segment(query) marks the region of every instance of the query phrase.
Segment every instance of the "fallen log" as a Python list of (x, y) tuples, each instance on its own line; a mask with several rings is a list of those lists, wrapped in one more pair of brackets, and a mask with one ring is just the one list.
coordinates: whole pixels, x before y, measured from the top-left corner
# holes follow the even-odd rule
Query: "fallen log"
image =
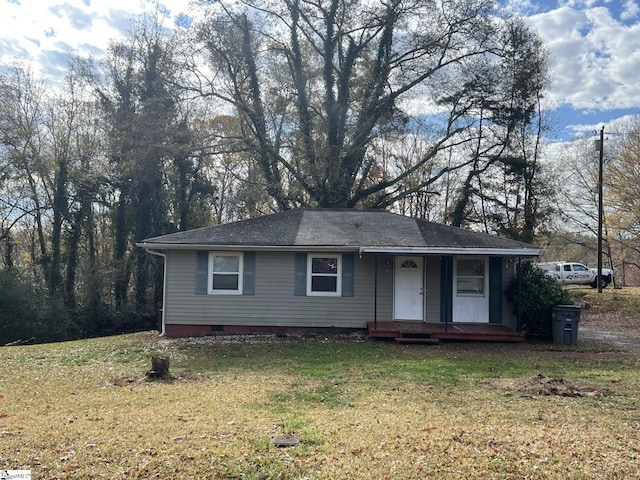
[(35, 341), (35, 337), (32, 337), (26, 340), (19, 339), (9, 343), (8, 343), (3, 346), (17, 346), (26, 344)]

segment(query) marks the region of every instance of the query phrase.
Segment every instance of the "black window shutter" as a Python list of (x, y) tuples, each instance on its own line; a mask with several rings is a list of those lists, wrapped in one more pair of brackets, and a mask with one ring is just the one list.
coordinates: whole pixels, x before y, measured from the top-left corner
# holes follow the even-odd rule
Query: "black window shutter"
[(243, 269), (243, 295), (255, 295), (255, 252), (244, 252)]
[(303, 252), (296, 252), (295, 255), (295, 259), (294, 263), (295, 265), (294, 288), (294, 296), (306, 296), (306, 291), (307, 271), (306, 273), (307, 265), (307, 254)]
[(502, 323), (502, 269), (503, 257), (490, 257), (489, 262), (489, 323)]
[(342, 254), (342, 297), (354, 297), (354, 277), (355, 257), (353, 253)]
[(206, 295), (208, 288), (208, 251), (196, 251), (196, 268), (195, 291), (196, 295)]
[(441, 256), (441, 291), (440, 306), (441, 322), (446, 323), (450, 323), (452, 320), (452, 310), (453, 288), (453, 256)]

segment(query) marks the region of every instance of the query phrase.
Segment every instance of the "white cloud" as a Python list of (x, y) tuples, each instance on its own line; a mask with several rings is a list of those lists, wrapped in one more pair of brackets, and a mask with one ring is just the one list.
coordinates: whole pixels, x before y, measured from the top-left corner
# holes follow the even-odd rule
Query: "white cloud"
[[(640, 102), (640, 31), (640, 0), (501, 0), (506, 11), (521, 12), (547, 43), (550, 51), (553, 83), (546, 99), (548, 109), (561, 108), (576, 131), (580, 131), (600, 113), (613, 109), (622, 116), (624, 108), (636, 113)], [(127, 34), (132, 25), (131, 20), (143, 11), (153, 12), (156, 7), (156, 0), (50, 0), (43, 2), (12, 0), (3, 2), (3, 27), (0, 31), (0, 69), (17, 61), (25, 64), (30, 63), (49, 80), (60, 81), (70, 55), (94, 56), (101, 57), (110, 41)], [(173, 28), (181, 13), (197, 15), (198, 9), (191, 5), (191, 0), (164, 0), (167, 5), (160, 5), (158, 10), (166, 15), (165, 26)], [(407, 104), (415, 110), (425, 108), (425, 103), (412, 98)], [(433, 114), (438, 109), (430, 104)]]
[(48, 9), (55, 16), (62, 21), (68, 20), (72, 28), (76, 30), (83, 30), (88, 29), (91, 27), (93, 20), (93, 16), (87, 11), (81, 8), (66, 4), (56, 5)]
[[(45, 2), (34, 5), (28, 5), (15, 1), (8, 1), (3, 4), (3, 28), (0, 34), (0, 65), (30, 62), (46, 76), (59, 77), (66, 64), (69, 55), (101, 55), (110, 41), (126, 34), (132, 25), (131, 21), (144, 10), (153, 12), (155, 8), (155, 0), (111, 0), (107, 1), (67, 0), (47, 6)], [(171, 9), (161, 5), (159, 11), (165, 13), (168, 18), (166, 25), (172, 25), (175, 18), (182, 12), (186, 11), (190, 0), (171, 0)]]
[(529, 21), (547, 43), (550, 51), (553, 85), (550, 93), (551, 99), (557, 105), (567, 104), (577, 108), (607, 109), (637, 107), (640, 103), (640, 84), (636, 80), (640, 71), (640, 23), (626, 25), (615, 19), (610, 9), (603, 7), (597, 7), (580, 10), (571, 7), (577, 3), (573, 1), (560, 8), (529, 17)]
[(633, 0), (626, 0), (623, 6), (623, 10), (620, 16), (621, 20), (632, 20), (640, 16), (640, 6)]

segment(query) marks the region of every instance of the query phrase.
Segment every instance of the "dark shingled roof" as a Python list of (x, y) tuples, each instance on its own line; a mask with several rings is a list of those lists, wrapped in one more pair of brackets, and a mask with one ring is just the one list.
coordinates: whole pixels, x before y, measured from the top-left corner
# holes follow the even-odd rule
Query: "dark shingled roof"
[(408, 217), (381, 210), (327, 209), (297, 209), (256, 218), (161, 236), (144, 240), (138, 245), (150, 248), (163, 248), (197, 246), (280, 247), (360, 247), (397, 249), (408, 248), (431, 248), (532, 250), (533, 255), (539, 253), (539, 247), (508, 239)]

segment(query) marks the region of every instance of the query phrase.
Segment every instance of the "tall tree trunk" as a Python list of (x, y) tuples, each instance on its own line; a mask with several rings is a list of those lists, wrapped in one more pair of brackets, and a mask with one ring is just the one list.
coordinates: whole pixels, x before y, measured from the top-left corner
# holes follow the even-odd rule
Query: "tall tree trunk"
[(37, 244), (39, 248), (39, 258), (35, 258), (36, 264), (39, 264), (48, 290), (51, 291), (49, 271), (50, 261), (46, 244), (46, 240), (44, 232), (42, 217), (42, 208), (35, 183), (35, 182), (30, 173), (28, 174), (28, 182), (32, 190), (33, 200), (35, 206), (34, 211), (34, 217), (36, 224)]
[(51, 261), (49, 275), (49, 292), (52, 295), (61, 289), (62, 285), (61, 260), (61, 244), (62, 228), (65, 216), (68, 214), (67, 189), (68, 172), (67, 163), (65, 156), (61, 156), (58, 160), (58, 169), (54, 187), (52, 228), (51, 241)]
[(126, 305), (129, 279), (126, 252), (128, 244), (127, 199), (125, 192), (121, 189), (118, 202), (116, 207), (114, 229), (114, 263), (115, 275), (114, 284), (115, 306), (118, 312)]
[(98, 266), (98, 262), (95, 241), (94, 228), (94, 219), (92, 207), (88, 206), (86, 218), (86, 225), (85, 230), (88, 248), (88, 270), (87, 293), (86, 291), (88, 309), (90, 314), (94, 319), (97, 315), (98, 309), (101, 301), (102, 283), (99, 277)]
[(65, 306), (69, 309), (75, 309), (76, 305), (76, 297), (75, 293), (77, 269), (78, 265), (79, 254), (78, 250), (82, 232), (82, 224), (84, 216), (84, 209), (82, 208), (75, 214), (70, 233), (68, 238), (66, 252), (67, 259), (64, 296)]

